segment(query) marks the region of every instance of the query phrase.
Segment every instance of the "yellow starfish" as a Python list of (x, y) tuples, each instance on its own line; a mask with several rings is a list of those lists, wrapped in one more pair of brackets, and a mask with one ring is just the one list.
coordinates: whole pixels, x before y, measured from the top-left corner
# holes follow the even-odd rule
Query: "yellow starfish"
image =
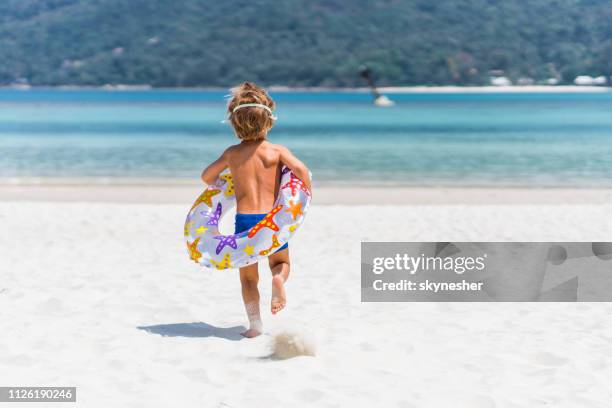
[(197, 248), (200, 238), (198, 238), (192, 243), (187, 245), (189, 251), (190, 257), (190, 259), (196, 262), (199, 262), (199, 260), (202, 255), (198, 250)]
[(291, 232), (294, 232), (297, 228), (299, 226), (295, 225), (291, 225), (289, 228), (290, 233)]
[(274, 249), (279, 247), (280, 245), (278, 241), (277, 237), (274, 233), (272, 236), (272, 244), (268, 249), (260, 251), (259, 254), (262, 256), (266, 256), (274, 250)]
[(227, 187), (225, 191), (224, 192), (225, 196), (228, 197), (232, 196), (234, 193), (234, 183), (232, 174), (226, 174), (219, 177), (227, 182)]
[(290, 213), (291, 213), (292, 216), (294, 220), (297, 220), (298, 215), (302, 215), (303, 214), (302, 209), (302, 203), (299, 203), (295, 204), (290, 199), (289, 204), (289, 208), (284, 211)]
[(196, 208), (199, 204), (203, 203), (207, 205), (208, 207), (212, 207), (212, 197), (220, 193), (221, 191), (217, 189), (215, 189), (211, 190), (207, 189), (200, 195), (194, 204), (191, 209)]
[(244, 250), (244, 251), (247, 255), (252, 256), (254, 252), (254, 246), (250, 245), (247, 245)]
[(220, 262), (216, 262), (215, 260), (211, 259), (211, 263), (219, 270), (223, 270), (225, 269), (232, 268), (231, 262), (231, 258), (230, 253), (226, 253), (222, 261)]
[(190, 227), (193, 225), (194, 221), (190, 221), (190, 222), (185, 223), (184, 228), (184, 236), (188, 236), (190, 232)]
[(209, 229), (203, 226), (200, 226), (200, 227), (196, 229), (196, 233), (199, 235), (200, 235), (207, 231)]

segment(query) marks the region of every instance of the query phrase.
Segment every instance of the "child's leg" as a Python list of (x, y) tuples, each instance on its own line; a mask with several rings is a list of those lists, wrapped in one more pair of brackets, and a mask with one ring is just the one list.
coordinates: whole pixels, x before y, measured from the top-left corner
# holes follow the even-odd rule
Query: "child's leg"
[(242, 334), (246, 337), (256, 337), (262, 333), (262, 324), (259, 305), (260, 295), (257, 287), (258, 283), (258, 264), (257, 263), (240, 268), (240, 276), (242, 291), (242, 295), (246, 311), (250, 325), (249, 329)]
[(272, 314), (275, 314), (284, 308), (286, 304), (286, 295), (284, 287), (284, 284), (288, 278), (290, 270), (289, 248), (286, 248), (269, 256), (269, 264), (273, 276), (272, 281), (272, 291), (271, 310)]

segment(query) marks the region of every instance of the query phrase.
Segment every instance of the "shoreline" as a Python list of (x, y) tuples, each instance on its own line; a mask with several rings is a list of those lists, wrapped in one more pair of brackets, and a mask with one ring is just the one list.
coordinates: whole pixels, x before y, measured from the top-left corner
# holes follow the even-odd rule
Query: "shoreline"
[[(479, 182), (440, 180), (422, 183), (407, 183), (395, 180), (355, 180), (351, 179), (337, 180), (323, 180), (315, 179), (314, 184), (316, 189), (439, 189), (485, 189), (500, 190), (504, 189), (539, 190), (574, 190), (578, 191), (589, 190), (612, 190), (612, 184), (603, 184), (594, 182), (589, 184), (541, 184), (500, 182), (493, 184), (490, 180), (485, 182)], [(89, 176), (74, 176), (0, 177), (0, 189), (7, 187), (74, 187), (74, 188), (95, 186), (106, 187), (120, 186), (141, 187), (201, 187), (205, 185), (196, 177), (167, 177), (161, 176), (155, 177)]]
[[(435, 86), (417, 85), (415, 86), (389, 86), (377, 87), (381, 93), (396, 94), (426, 94), (431, 93), (435, 94), (476, 93), (605, 93), (612, 92), (612, 86), (580, 85), (521, 85), (499, 86), (488, 85), (482, 86), (458, 86), (454, 85), (444, 86)], [(52, 90), (63, 91), (93, 91), (116, 92), (151, 92), (158, 91), (191, 92), (226, 92), (228, 88), (218, 87), (152, 87), (148, 85), (130, 85), (116, 84), (118, 85), (84, 86), (61, 85), (57, 86), (30, 86), (26, 87), (14, 86), (0, 86), (0, 92), (6, 90), (23, 92)], [(304, 87), (268, 86), (268, 90), (273, 93), (289, 93), (293, 92), (316, 93), (330, 92), (363, 93), (370, 93), (370, 88), (366, 87)]]
[(400, 93), (601, 93), (612, 92), (612, 87), (602, 86), (554, 85), (556, 86), (542, 85), (527, 85), (505, 86), (490, 86), (437, 86), (431, 87), (425, 86), (403, 87), (383, 87), (379, 88), (380, 92), (389, 94)]
[[(580, 188), (502, 187), (373, 187), (351, 186), (315, 186), (313, 204), (318, 205), (375, 205), (379, 206), (392, 205), (507, 205), (541, 204), (564, 205), (587, 204), (599, 205), (612, 203), (612, 188)], [(179, 204), (190, 205), (202, 191), (204, 186), (198, 184), (150, 185), (111, 184), (83, 185), (12, 185), (0, 184), (0, 202), (88, 202), (150, 204)]]

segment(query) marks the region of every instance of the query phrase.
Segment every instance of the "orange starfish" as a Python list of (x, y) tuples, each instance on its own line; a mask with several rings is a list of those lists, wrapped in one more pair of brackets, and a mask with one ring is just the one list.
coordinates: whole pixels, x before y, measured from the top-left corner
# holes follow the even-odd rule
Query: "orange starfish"
[(197, 239), (192, 242), (194, 243), (189, 244), (188, 242), (187, 246), (189, 251), (190, 257), (190, 259), (196, 262), (199, 262), (199, 260), (202, 255), (198, 250), (197, 248), (200, 238), (197, 238)]
[(272, 229), (274, 231), (279, 231), (279, 227), (273, 220), (274, 215), (280, 211), (283, 206), (282, 205), (278, 205), (260, 221), (253, 227), (249, 230), (248, 237), (251, 238), (257, 234), (264, 227)]
[(303, 214), (302, 209), (302, 203), (299, 203), (295, 204), (290, 199), (289, 204), (289, 208), (284, 211), (291, 214), (294, 220), (297, 220), (298, 215), (302, 215)]
[(274, 249), (279, 247), (280, 245), (277, 238), (277, 235), (273, 234), (272, 237), (272, 244), (268, 249), (260, 251), (259, 254), (262, 256), (266, 256), (274, 250)]
[(217, 189), (215, 189), (211, 190), (207, 189), (200, 195), (192, 207), (192, 210), (201, 203), (205, 203), (208, 207), (212, 207), (212, 197), (220, 193), (221, 191)]

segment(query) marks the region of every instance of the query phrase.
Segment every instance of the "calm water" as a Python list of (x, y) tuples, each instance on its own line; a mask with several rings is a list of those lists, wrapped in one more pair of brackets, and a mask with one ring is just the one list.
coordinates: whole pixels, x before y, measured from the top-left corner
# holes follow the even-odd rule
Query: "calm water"
[[(309, 165), (318, 182), (353, 182), (419, 185), (530, 185), (583, 186), (612, 185), (612, 93), (590, 94), (412, 94), (390, 95), (398, 104), (390, 109), (371, 106), (369, 94), (336, 92), (314, 93), (273, 93), (278, 105), (279, 121), (269, 136), (271, 140), (288, 146)], [(202, 91), (144, 91), (118, 92), (96, 91), (0, 90), (0, 178), (63, 177), (164, 177), (197, 179), (203, 167), (236, 140), (227, 124), (220, 123), (224, 116), (224, 92)]]

